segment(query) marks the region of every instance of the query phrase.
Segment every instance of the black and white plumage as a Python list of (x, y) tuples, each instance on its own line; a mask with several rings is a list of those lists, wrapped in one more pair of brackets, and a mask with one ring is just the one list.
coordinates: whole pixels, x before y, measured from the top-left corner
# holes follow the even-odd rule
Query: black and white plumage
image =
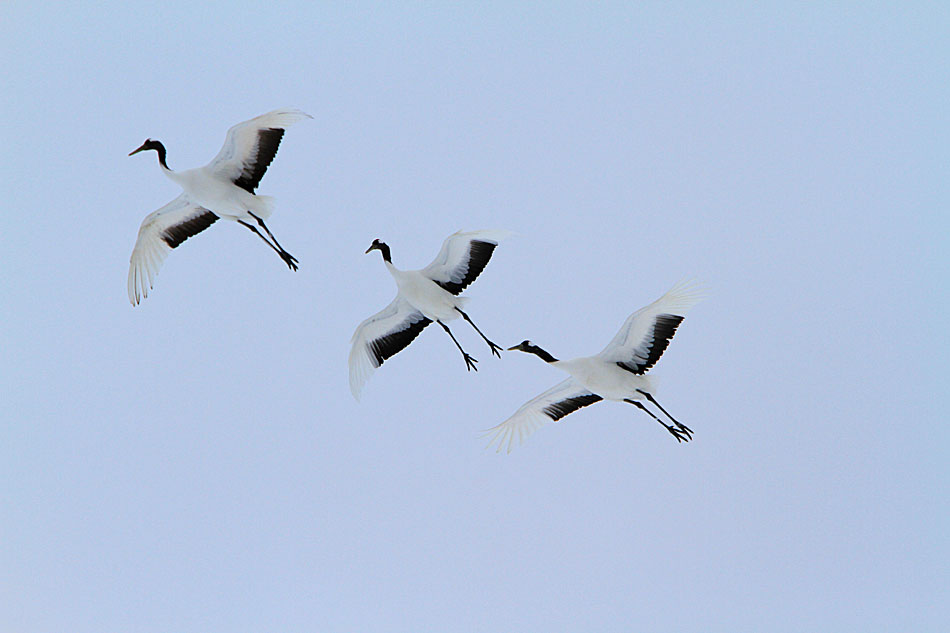
[(386, 308), (362, 322), (353, 334), (351, 351), (349, 357), (349, 375), (351, 390), (356, 399), (369, 376), (389, 358), (409, 345), (427, 325), (435, 321), (447, 332), (462, 354), (468, 369), (473, 370), (477, 361), (465, 352), (445, 323), (461, 316), (469, 322), (490, 347), (492, 353), (500, 357), (500, 348), (485, 337), (462, 308), (467, 298), (457, 296), (481, 274), (490, 259), (499, 241), (509, 236), (510, 232), (499, 230), (484, 230), (468, 232), (458, 232), (448, 237), (434, 261), (423, 269), (403, 271), (392, 265), (390, 247), (377, 238), (366, 251), (379, 250), (387, 267), (397, 284), (398, 294)]
[[(175, 200), (147, 216), (142, 222), (130, 260), (128, 291), (130, 302), (136, 306), (153, 286), (155, 277), (168, 253), (189, 238), (203, 231), (220, 218), (236, 221), (256, 234), (276, 252), (292, 271), (297, 269), (297, 260), (282, 248), (265, 224), (273, 210), (273, 199), (268, 196), (259, 196), (254, 193), (277, 151), (286, 128), (310, 115), (295, 109), (282, 109), (273, 111), (236, 125), (228, 131), (223, 147), (215, 158), (204, 167), (176, 172), (167, 167), (165, 146), (159, 141), (148, 139), (129, 155), (148, 150), (157, 151), (160, 167), (165, 175), (185, 190)], [(257, 229), (263, 228), (270, 240)]]
[[(688, 441), (692, 436), (691, 430), (671, 417), (654, 398), (655, 389), (646, 373), (659, 360), (683, 319), (683, 313), (702, 298), (701, 290), (694, 284), (680, 283), (656, 301), (629, 316), (611, 342), (598, 355), (561, 361), (528, 340), (508, 349), (535, 354), (550, 364), (569, 373), (570, 377), (526, 403), (504, 422), (486, 432), (490, 439), (489, 444), (510, 452), (516, 441), (520, 443), (547, 422), (556, 422), (576, 410), (604, 400), (622, 401), (638, 407), (662, 425), (679, 441)], [(674, 424), (665, 424), (640, 401), (646, 400), (659, 408)]]

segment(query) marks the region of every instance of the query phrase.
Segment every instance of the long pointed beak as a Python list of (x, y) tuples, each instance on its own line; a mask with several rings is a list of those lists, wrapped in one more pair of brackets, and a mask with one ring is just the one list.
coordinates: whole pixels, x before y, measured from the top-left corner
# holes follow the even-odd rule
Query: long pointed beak
[(376, 245), (371, 245), (365, 252), (364, 254), (367, 254), (374, 250), (375, 246)]
[(506, 351), (512, 351), (521, 350), (521, 345), (519, 344), (506, 349), (508, 350)]
[(143, 145), (129, 153), (128, 156), (131, 156), (140, 152), (144, 150), (145, 149), (145, 145), (143, 143)]

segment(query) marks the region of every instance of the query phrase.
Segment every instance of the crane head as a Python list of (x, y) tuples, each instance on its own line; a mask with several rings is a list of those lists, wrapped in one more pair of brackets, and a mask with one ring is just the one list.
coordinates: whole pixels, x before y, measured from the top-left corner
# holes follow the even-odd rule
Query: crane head
[(389, 246), (385, 243), (378, 239), (375, 239), (368, 249), (365, 251), (367, 254), (374, 250), (380, 250), (383, 258), (385, 262), (391, 263), (391, 255)]
[(508, 351), (521, 351), (528, 352), (530, 347), (531, 348), (535, 347), (533, 343), (529, 340), (525, 340), (517, 345), (508, 348)]
[(161, 142), (148, 138), (141, 146), (129, 153), (129, 157), (140, 152), (149, 150), (153, 150), (157, 151), (164, 150), (164, 147)]

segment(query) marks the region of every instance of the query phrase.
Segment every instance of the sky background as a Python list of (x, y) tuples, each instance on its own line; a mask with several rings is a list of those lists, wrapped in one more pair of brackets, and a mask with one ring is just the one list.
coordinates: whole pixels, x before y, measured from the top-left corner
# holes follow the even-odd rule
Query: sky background
[[(950, 619), (948, 360), (950, 192), (950, 11), (944, 3), (839, 3), (834, 7), (771, 3), (530, 3), (70, 3), (0, 3), (0, 167), (6, 199), (0, 223), (0, 630), (5, 632), (482, 631), (939, 631)], [(396, 287), (369, 242), (384, 239), (401, 269), (428, 265), (447, 234), (486, 227), (515, 230), (470, 290), (469, 314), (490, 338), (508, 347), (528, 337), (561, 359), (597, 353), (630, 314), (685, 277), (702, 280), (710, 295), (690, 312), (657, 368), (659, 401), (696, 434), (682, 445), (636, 408), (604, 402), (545, 427), (509, 456), (485, 450), (478, 431), (497, 424), (564, 375), (525, 353), (494, 359), (472, 329), (458, 320), (452, 329), (480, 366), (470, 374), (445, 333), (431, 327), (371, 377), (358, 404), (349, 394), (346, 364), (352, 330), (391, 301)], [(147, 301), (132, 309), (125, 294), (128, 260), (142, 218), (179, 194), (149, 154), (127, 157), (147, 136), (164, 141), (172, 169), (202, 166), (218, 152), (230, 125), (287, 105), (315, 116), (291, 128), (258, 192), (277, 198), (269, 227), (301, 264), (294, 274), (248, 230), (222, 221), (170, 254)]]

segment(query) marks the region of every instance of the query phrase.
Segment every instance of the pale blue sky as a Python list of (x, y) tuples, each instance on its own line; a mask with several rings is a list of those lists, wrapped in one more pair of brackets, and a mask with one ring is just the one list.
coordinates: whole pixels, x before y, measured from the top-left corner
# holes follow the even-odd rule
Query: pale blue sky
[[(458, 631), (938, 631), (948, 623), (948, 265), (950, 10), (940, 3), (847, 4), (832, 8), (793, 4), (441, 4), (47, 3), (0, 4), (0, 173), (6, 182), (0, 284), (0, 630), (13, 632)], [(587, 408), (543, 429), (509, 457), (484, 450), (479, 433), (563, 377), (531, 356), (512, 353), (495, 360), (464, 323), (453, 329), (481, 365), (470, 375), (446, 335), (432, 328), (372, 376), (357, 404), (348, 393), (346, 359), (355, 325), (388, 303), (396, 290), (378, 255), (362, 253), (377, 236), (390, 243), (397, 267), (423, 267), (451, 231), (484, 228), (516, 230), (469, 292), (471, 315), (488, 336), (507, 347), (529, 337), (561, 358), (600, 351), (627, 316), (683, 278), (701, 278), (711, 295), (691, 311), (658, 367), (660, 403), (695, 431), (695, 441), (683, 446), (636, 409), (611, 403)], [(172, 168), (201, 166), (216, 154), (230, 125), (281, 106), (300, 107), (316, 117), (291, 128), (259, 191), (278, 200), (269, 226), (302, 266), (295, 274), (242, 227), (222, 222), (171, 253), (148, 300), (133, 310), (125, 295), (128, 260), (141, 219), (179, 194), (150, 155), (127, 157), (147, 136), (164, 141)]]

